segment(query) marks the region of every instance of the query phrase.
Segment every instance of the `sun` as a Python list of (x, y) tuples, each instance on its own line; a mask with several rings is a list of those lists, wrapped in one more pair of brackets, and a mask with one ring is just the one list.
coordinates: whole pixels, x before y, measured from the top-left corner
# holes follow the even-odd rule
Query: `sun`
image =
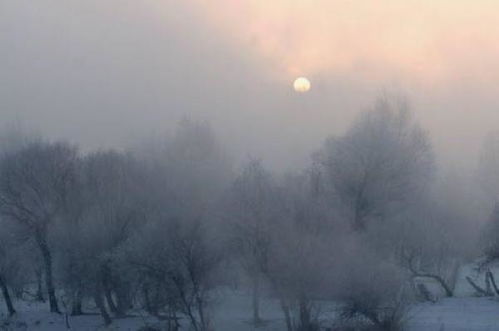
[(311, 87), (311, 83), (310, 82), (307, 78), (303, 77), (299, 77), (294, 80), (293, 87), (296, 92), (300, 93), (304, 93), (309, 91)]

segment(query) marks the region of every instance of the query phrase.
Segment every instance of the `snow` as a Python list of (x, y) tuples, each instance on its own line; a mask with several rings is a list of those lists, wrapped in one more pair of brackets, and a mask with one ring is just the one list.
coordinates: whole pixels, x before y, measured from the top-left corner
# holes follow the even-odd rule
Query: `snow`
[(499, 302), (491, 298), (478, 298), (468, 297), (466, 298), (445, 298), (434, 304), (430, 303), (419, 304), (415, 306), (409, 314), (408, 323), (408, 331), (415, 331), (486, 331), (499, 330)]
[[(493, 298), (475, 297), (457, 297), (455, 298), (444, 298), (435, 303), (423, 303), (414, 305), (408, 314), (407, 325), (408, 331), (486, 331), (499, 330), (499, 301)], [(265, 325), (256, 328), (249, 322), (251, 317), (251, 297), (247, 293), (225, 289), (215, 292), (213, 308), (213, 325), (215, 331), (250, 331), (254, 330), (269, 331), (280, 331), (285, 329), (280, 308), (277, 300), (270, 298), (264, 299), (261, 306), (262, 318), (266, 321)], [(48, 312), (47, 304), (21, 302), (17, 300), (16, 305), (18, 312), (13, 318), (1, 315), (0, 330), (28, 330), (51, 331), (67, 331), (65, 324), (65, 315), (52, 314)], [(152, 325), (158, 325), (158, 321), (134, 311), (131, 317), (120, 319), (115, 319), (110, 327), (104, 327), (101, 317), (97, 314), (73, 317), (69, 315), (69, 323), (72, 331), (108, 330), (123, 331), (135, 331), (147, 324)], [(326, 314), (332, 310), (331, 306), (324, 310)]]
[(152, 324), (158, 323), (153, 318), (137, 316), (121, 319), (115, 319), (110, 327), (106, 328), (100, 315), (96, 314), (91, 314), (79, 316), (67, 316), (70, 327), (68, 330), (65, 322), (66, 318), (66, 314), (57, 314), (48, 312), (48, 304), (44, 303), (35, 303), (20, 301), (16, 301), (15, 306), (17, 313), (12, 317), (5, 316), (5, 312), (1, 315), (0, 330), (26, 330), (49, 331), (65, 331), (70, 330), (79, 331), (102, 330), (136, 331), (147, 323)]
[[(491, 298), (459, 297), (461, 298), (444, 298), (435, 303), (425, 303), (417, 304), (408, 312), (407, 325), (407, 331), (499, 331), (499, 301)], [(246, 331), (257, 330), (249, 323), (251, 308), (250, 296), (242, 294), (233, 293), (216, 307), (214, 329), (218, 331), (231, 331), (235, 330)], [(266, 300), (262, 306), (262, 318), (268, 321), (267, 325), (256, 329), (264, 331), (280, 331), (285, 330), (281, 312), (278, 303), (274, 300)]]

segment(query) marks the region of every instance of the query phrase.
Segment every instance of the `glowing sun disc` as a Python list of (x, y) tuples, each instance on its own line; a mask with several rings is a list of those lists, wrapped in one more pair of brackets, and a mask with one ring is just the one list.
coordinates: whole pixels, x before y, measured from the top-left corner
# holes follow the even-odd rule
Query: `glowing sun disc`
[(294, 80), (293, 87), (296, 92), (303, 93), (309, 91), (311, 87), (311, 83), (310, 82), (307, 78), (304, 77), (300, 77)]

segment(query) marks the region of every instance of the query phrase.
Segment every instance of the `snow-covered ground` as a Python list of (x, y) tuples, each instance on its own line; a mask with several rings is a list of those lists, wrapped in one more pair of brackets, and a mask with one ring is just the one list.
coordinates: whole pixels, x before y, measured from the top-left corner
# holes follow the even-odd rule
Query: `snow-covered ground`
[[(499, 300), (489, 298), (461, 297), (459, 298), (444, 298), (435, 303), (424, 303), (415, 305), (408, 314), (407, 325), (407, 331), (499, 331)], [(215, 320), (215, 330), (224, 331), (238, 330), (245, 331), (256, 330), (248, 321), (250, 317), (251, 307), (249, 297), (239, 294), (233, 294), (225, 299), (217, 308)], [(262, 307), (263, 317), (269, 323), (257, 330), (278, 331), (285, 330), (282, 318), (282, 314), (277, 303), (272, 300), (267, 300)], [(328, 314), (334, 308), (324, 309), (324, 314)]]
[[(464, 277), (469, 276), (480, 286), (484, 286), (484, 272), (479, 272), (476, 268), (476, 264), (469, 264), (461, 267), (458, 274), (455, 290), (456, 298), (443, 298), (434, 303), (422, 303), (414, 305), (408, 313), (407, 324), (407, 331), (499, 331), (499, 298), (473, 297), (474, 291)], [(251, 311), (251, 296), (245, 292), (222, 289), (215, 292), (212, 313), (213, 319), (212, 324), (215, 331), (280, 331), (285, 329), (282, 313), (277, 300), (268, 298), (261, 303), (262, 318), (266, 321), (264, 325), (257, 328), (250, 323)], [(0, 317), (0, 331), (11, 330), (67, 331), (66, 316), (48, 313), (48, 304), (22, 302), (15, 302), (18, 313), (12, 318), (7, 317), (4, 310), (0, 308), (3, 313)], [(158, 325), (158, 321), (139, 312), (133, 312), (129, 318), (115, 319), (109, 328), (104, 327), (100, 316), (96, 314), (73, 317), (69, 315), (67, 321), (72, 331), (112, 330), (121, 331), (136, 331), (146, 325)], [(335, 305), (322, 303), (321, 310), (325, 316), (334, 316)], [(499, 280), (499, 266), (493, 264), (490, 269)]]
[(460, 297), (462, 298), (449, 298), (443, 299), (436, 303), (429, 303), (419, 304), (414, 307), (410, 313), (408, 319), (408, 330), (413, 331), (495, 331), (499, 330), (499, 303), (496, 299), (486, 298)]
[[(490, 331), (499, 330), (499, 301), (489, 298), (460, 297), (456, 298), (443, 299), (436, 303), (427, 303), (415, 305), (410, 311), (408, 319), (408, 331)], [(215, 331), (250, 331), (254, 330), (271, 331), (278, 331), (285, 330), (280, 309), (276, 301), (271, 299), (264, 301), (262, 305), (263, 318), (268, 322), (263, 326), (256, 328), (249, 323), (251, 308), (250, 296), (238, 292), (224, 291), (219, 296), (213, 314), (213, 325)], [(29, 330), (52, 331), (66, 331), (65, 315), (48, 314), (46, 305), (34, 304), (22, 304), (17, 301), (18, 314), (9, 320), (3, 315), (0, 330)], [(105, 330), (136, 331), (141, 327), (147, 324), (153, 325), (158, 322), (135, 313), (134, 317), (114, 320), (113, 325), (108, 328), (104, 327), (99, 315), (88, 315), (68, 318), (71, 329), (76, 331)]]
[(102, 319), (98, 314), (92, 314), (80, 316), (67, 316), (70, 328), (67, 327), (66, 320), (66, 315), (62, 314), (48, 313), (48, 304), (32, 303), (16, 301), (15, 306), (17, 311), (16, 315), (10, 318), (6, 316), (4, 310), (1, 317), (0, 326), (0, 331), (15, 330), (63, 331), (71, 330), (80, 331), (105, 330), (136, 331), (147, 323), (154, 324), (155, 320), (135, 314), (135, 317), (120, 319), (115, 319), (112, 326), (108, 328), (104, 327)]

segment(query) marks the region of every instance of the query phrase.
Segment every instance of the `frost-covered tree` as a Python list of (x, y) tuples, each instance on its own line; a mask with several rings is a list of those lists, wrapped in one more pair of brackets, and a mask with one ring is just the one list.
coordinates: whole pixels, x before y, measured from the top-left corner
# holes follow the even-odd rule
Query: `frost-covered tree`
[(148, 153), (137, 153), (141, 159), (141, 169), (146, 172), (145, 180), (140, 183), (145, 189), (142, 203), (146, 225), (138, 230), (138, 235), (131, 240), (127, 255), (130, 262), (136, 269), (139, 275), (142, 300), (145, 308), (153, 314), (168, 318), (174, 326), (179, 315), (183, 315), (189, 322), (193, 329), (203, 331), (210, 328), (210, 291), (216, 283), (214, 273), (218, 268), (221, 256), (214, 230), (215, 226), (214, 217), (217, 213), (214, 209), (230, 177), (230, 163), (222, 147), (209, 126), (189, 121), (183, 121), (173, 136), (152, 148), (146, 148)]
[(244, 167), (241, 173), (234, 182), (230, 191), (228, 219), (232, 240), (238, 253), (238, 258), (251, 281), (252, 295), (253, 321), (256, 323), (260, 322), (260, 296), (262, 276), (267, 267), (272, 225), (277, 215), (278, 200), (277, 190), (271, 176), (259, 160), (251, 160)]
[(36, 244), (41, 254), (44, 268), (44, 273), (51, 312), (59, 312), (58, 302), (56, 297), (53, 273), (53, 247), (50, 241), (50, 235), (53, 226), (57, 220), (66, 217), (68, 199), (73, 188), (76, 176), (76, 164), (78, 156), (75, 148), (65, 143), (49, 143), (41, 141), (35, 141), (27, 144), (18, 149), (5, 153), (0, 162), (0, 212), (3, 217), (20, 225), (27, 231)]
[(84, 219), (80, 230), (91, 245), (86, 252), (93, 252), (89, 257), (95, 277), (96, 286), (100, 288), (112, 313), (118, 316), (124, 316), (131, 304), (132, 278), (133, 273), (128, 269), (123, 257), (128, 241), (138, 229), (144, 218), (141, 203), (141, 171), (134, 159), (128, 155), (113, 151), (103, 151), (91, 154), (86, 157), (82, 165), (84, 192), (85, 210)]
[(335, 239), (338, 234), (333, 229), (330, 217), (320, 202), (320, 197), (314, 194), (313, 179), (308, 176), (288, 176), (280, 186), (278, 192), (279, 196), (278, 205), (279, 209), (275, 213), (272, 223), (265, 274), (268, 279), (272, 289), (279, 299), (288, 331), (303, 330), (319, 330), (319, 313), (321, 308), (317, 299), (326, 297), (328, 284), (333, 276), (334, 260), (333, 252), (337, 249)]
[(383, 219), (397, 212), (419, 192), (425, 187), (431, 177), (433, 164), (433, 154), (426, 134), (412, 118), (405, 102), (384, 97), (378, 100), (372, 109), (360, 115), (343, 136), (329, 138), (316, 156), (316, 161), (322, 170), (326, 182), (333, 199), (337, 200), (339, 208), (345, 211), (345, 217), (350, 220), (352, 228), (356, 231), (363, 231), (376, 220)]

